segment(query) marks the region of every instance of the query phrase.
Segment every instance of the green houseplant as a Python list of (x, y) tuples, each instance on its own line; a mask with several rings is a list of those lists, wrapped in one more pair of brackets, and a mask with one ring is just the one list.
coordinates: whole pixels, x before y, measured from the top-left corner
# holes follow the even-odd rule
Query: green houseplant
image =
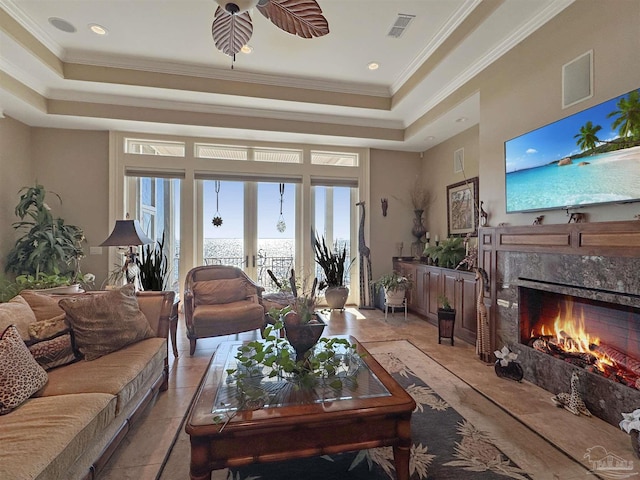
[(438, 266), (448, 268), (456, 268), (465, 257), (466, 253), (463, 238), (459, 237), (451, 237), (442, 241), (437, 245), (433, 245), (424, 250), (425, 252)]
[(344, 285), (344, 281), (346, 269), (346, 247), (343, 247), (341, 251), (335, 245), (335, 251), (328, 247), (324, 237), (320, 238), (315, 234), (314, 241), (315, 260), (321, 268), (324, 274), (324, 279), (320, 282), (319, 287), (322, 291), (326, 286), (325, 298), (330, 309), (343, 309), (349, 294), (349, 289)]
[(168, 279), (168, 258), (164, 250), (165, 236), (163, 231), (162, 238), (154, 244), (148, 245), (142, 247), (142, 253), (139, 258), (136, 256), (136, 262), (140, 269), (140, 281), (144, 290), (157, 291), (161, 291), (166, 290)]
[(402, 305), (407, 291), (411, 288), (413, 284), (412, 279), (408, 276), (404, 276), (394, 270), (393, 272), (384, 275), (378, 279), (375, 283), (377, 286), (383, 288), (385, 295), (385, 301), (387, 305)]
[[(45, 201), (46, 191), (42, 185), (37, 184), (32, 187), (25, 187), (20, 190), (20, 199), (15, 209), (15, 214), (20, 220), (12, 225), (14, 229), (22, 234), (16, 241), (6, 260), (5, 271), (20, 276), (24, 275), (27, 283), (34, 284), (57, 276), (57, 285), (67, 285), (76, 282), (80, 275), (79, 263), (84, 254), (82, 245), (85, 241), (84, 232), (80, 227), (66, 224), (63, 219), (54, 217), (49, 206)], [(54, 194), (61, 201), (60, 196), (54, 192), (49, 192)]]

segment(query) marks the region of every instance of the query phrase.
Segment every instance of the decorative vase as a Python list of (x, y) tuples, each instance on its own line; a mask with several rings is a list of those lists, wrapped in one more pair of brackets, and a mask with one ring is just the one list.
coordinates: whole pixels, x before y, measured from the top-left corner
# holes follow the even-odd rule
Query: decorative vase
[(494, 367), (496, 374), (498, 377), (510, 379), (518, 382), (522, 380), (524, 375), (523, 370), (519, 362), (510, 361), (506, 366), (501, 365), (501, 360), (497, 360)]
[(441, 338), (449, 338), (452, 346), (454, 345), (454, 329), (456, 312), (455, 309), (451, 309), (447, 310), (440, 308), (437, 313), (438, 323), (438, 343), (441, 344)]
[(413, 227), (411, 231), (412, 235), (416, 237), (416, 242), (412, 242), (412, 255), (416, 258), (421, 258), (424, 248), (424, 243), (421, 238), (426, 234), (426, 229), (422, 222), (422, 216), (424, 211), (420, 209), (414, 210), (415, 217), (413, 221)]
[(336, 287), (328, 287), (325, 292), (325, 299), (330, 309), (336, 309), (343, 310), (347, 300), (349, 293), (348, 287), (342, 286)]
[(397, 288), (399, 289), (392, 290), (385, 289), (385, 301), (386, 305), (401, 306), (404, 304), (405, 293), (405, 289), (401, 289)]
[(286, 337), (288, 341), (294, 349), (296, 354), (296, 361), (300, 361), (304, 359), (306, 353), (317, 343), (321, 336), (326, 324), (320, 320), (316, 315), (316, 323), (298, 324), (285, 324), (284, 328)]

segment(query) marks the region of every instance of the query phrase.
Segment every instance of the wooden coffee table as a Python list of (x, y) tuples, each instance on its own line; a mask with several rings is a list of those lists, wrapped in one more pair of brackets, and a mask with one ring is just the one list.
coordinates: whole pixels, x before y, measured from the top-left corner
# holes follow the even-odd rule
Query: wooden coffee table
[[(258, 409), (236, 411), (231, 404), (226, 369), (233, 365), (239, 342), (226, 342), (221, 344), (211, 361), (201, 383), (188, 416), (185, 429), (190, 436), (191, 448), (190, 476), (192, 480), (210, 479), (212, 470), (261, 462), (280, 461), (385, 446), (393, 446), (397, 479), (409, 480), (409, 457), (411, 442), (410, 418), (415, 406), (414, 400), (375, 360), (353, 337), (348, 338), (363, 356), (359, 361), (357, 389), (346, 389), (326, 395), (301, 396), (299, 391), (287, 398), (280, 397), (273, 404)], [(217, 415), (231, 420), (226, 423), (213, 420)]]

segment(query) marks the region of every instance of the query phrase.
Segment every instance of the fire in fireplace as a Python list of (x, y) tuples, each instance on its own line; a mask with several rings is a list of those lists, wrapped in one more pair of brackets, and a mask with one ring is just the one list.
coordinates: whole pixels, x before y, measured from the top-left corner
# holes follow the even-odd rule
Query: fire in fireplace
[(583, 298), (555, 292), (520, 287), (520, 342), (536, 350), (633, 388), (640, 389), (640, 310), (631, 306)]

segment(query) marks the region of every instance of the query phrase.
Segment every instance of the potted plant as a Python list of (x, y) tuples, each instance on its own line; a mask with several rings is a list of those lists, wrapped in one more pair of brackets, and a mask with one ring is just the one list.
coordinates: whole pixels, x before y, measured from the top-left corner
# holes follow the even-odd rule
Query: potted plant
[(168, 258), (164, 251), (165, 235), (163, 231), (162, 239), (153, 245), (147, 245), (142, 247), (142, 255), (136, 257), (136, 263), (138, 264), (140, 271), (139, 275), (142, 288), (149, 291), (161, 291), (166, 290), (168, 279)]
[(344, 280), (346, 268), (346, 247), (343, 247), (342, 251), (338, 250), (337, 244), (335, 248), (337, 251), (332, 251), (326, 244), (324, 236), (320, 239), (315, 235), (314, 240), (315, 260), (322, 269), (324, 274), (324, 278), (319, 285), (320, 290), (325, 289), (325, 298), (330, 309), (343, 309), (349, 294), (349, 289), (344, 284)]
[(437, 312), (438, 324), (438, 343), (441, 344), (441, 338), (450, 338), (452, 347), (454, 343), (454, 337), (453, 339), (456, 310), (452, 307), (448, 298), (446, 295), (440, 295), (438, 299), (440, 307), (439, 307)]
[(375, 282), (378, 286), (384, 289), (386, 305), (402, 305), (407, 291), (411, 288), (413, 283), (410, 277), (402, 275), (395, 271), (384, 275)]
[(283, 323), (286, 338), (295, 350), (297, 360), (302, 360), (306, 354), (319, 340), (326, 325), (320, 318), (316, 312), (317, 296), (316, 298), (317, 278), (314, 278), (313, 284), (310, 290), (306, 291), (303, 284), (302, 293), (299, 294), (293, 279), (291, 284), (293, 297), (291, 304), (280, 310), (275, 312), (274, 319), (281, 318)]
[[(62, 218), (55, 218), (45, 200), (47, 190), (41, 185), (37, 184), (32, 187), (25, 187), (20, 190), (20, 199), (14, 211), (20, 220), (12, 225), (15, 230), (22, 233), (9, 253), (6, 262), (5, 271), (20, 276), (24, 276), (25, 283), (36, 284), (45, 280), (49, 283), (54, 278), (56, 286), (75, 284), (81, 277), (79, 264), (84, 255), (82, 245), (85, 240), (83, 231), (80, 227), (66, 224)], [(60, 196), (54, 192), (49, 192), (54, 194), (61, 201)]]
[(451, 237), (442, 241), (437, 245), (428, 246), (424, 251), (438, 266), (448, 268), (456, 268), (465, 257), (465, 246), (461, 237)]

